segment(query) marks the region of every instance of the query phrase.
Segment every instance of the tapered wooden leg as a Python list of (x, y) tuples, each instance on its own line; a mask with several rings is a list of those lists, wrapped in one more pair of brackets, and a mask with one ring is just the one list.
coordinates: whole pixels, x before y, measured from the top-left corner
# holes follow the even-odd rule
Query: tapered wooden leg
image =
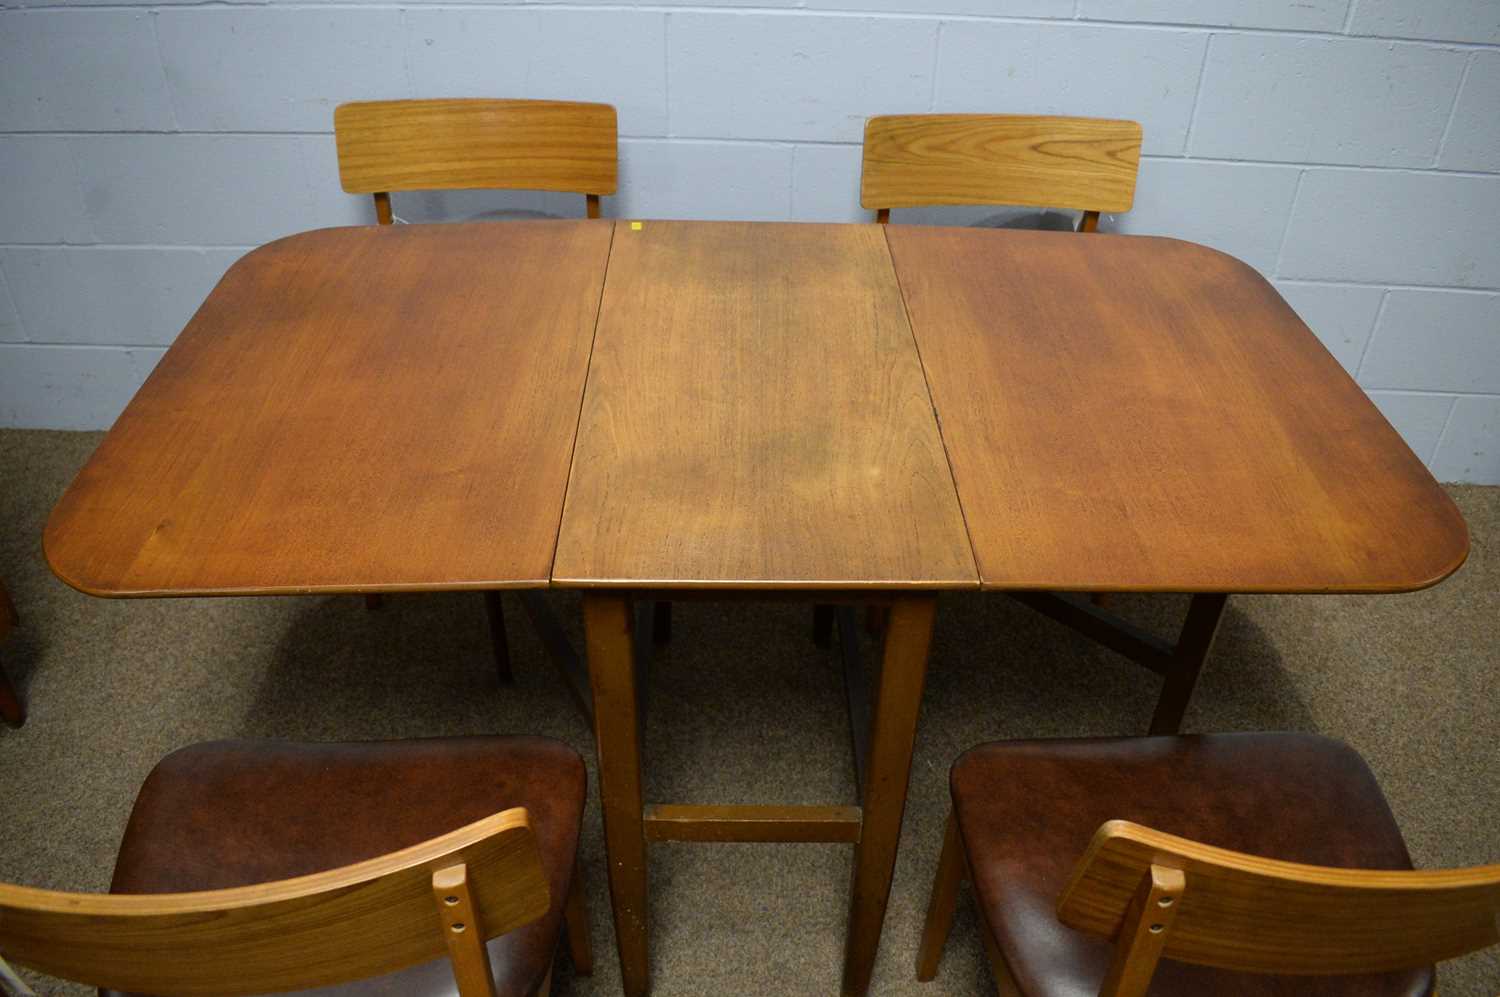
[(872, 721), (870, 747), (863, 797), (863, 828), (856, 851), (842, 990), (845, 997), (863, 997), (869, 987), (887, 904), (904, 810), (917, 719), (920, 706), (936, 602), (933, 596), (901, 597), (890, 607)]
[(581, 869), (576, 862), (569, 892), (565, 902), (564, 921), (568, 947), (576, 975), (586, 976), (591, 975), (593, 967), (589, 920), (585, 899), (585, 889)]
[(960, 888), (964, 878), (965, 860), (954, 813), (950, 809), (946, 823), (944, 839), (933, 884), (921, 938), (917, 963), (917, 980), (926, 982), (935, 977), (954, 917)]
[(486, 591), (484, 596), (496, 671), (500, 683), (504, 685), (513, 684), (514, 680), (511, 665), (501, 593), (497, 591)]
[(815, 604), (813, 608), (813, 640), (818, 647), (829, 647), (832, 642), (833, 627), (836, 619), (836, 609), (833, 605), (823, 604)]
[(652, 639), (655, 644), (665, 644), (669, 642), (671, 637), (672, 613), (672, 603), (664, 601), (658, 601), (653, 604), (653, 620)]
[(1172, 652), (1170, 664), (1149, 731), (1152, 736), (1178, 733), (1196, 682), (1213, 643), (1228, 598), (1227, 594), (1194, 594), (1178, 641)]
[(589, 674), (592, 688), (599, 777), (612, 907), (625, 997), (643, 997), (649, 986), (647, 878), (637, 694), (633, 649), (632, 614), (628, 599), (619, 595), (590, 593), (583, 600)]
[(19, 697), (5, 672), (0, 664), (0, 720), (9, 725), (18, 727), (24, 724), (26, 717), (24, 708)]

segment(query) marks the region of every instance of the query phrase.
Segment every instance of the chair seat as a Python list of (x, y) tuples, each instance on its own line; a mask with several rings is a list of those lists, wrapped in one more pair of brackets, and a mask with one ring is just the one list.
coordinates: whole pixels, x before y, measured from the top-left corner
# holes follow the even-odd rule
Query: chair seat
[[(586, 792), (586, 770), (577, 752), (551, 739), (519, 736), (450, 738), (339, 744), (303, 744), (261, 741), (223, 741), (186, 747), (165, 758), (149, 776), (136, 800), (117, 859), (110, 892), (144, 894), (230, 888), (319, 872), (386, 854), (443, 834), (500, 811), (522, 805), (529, 811), (551, 892), (551, 909), (538, 921), (488, 943), (499, 995), (531, 995), (549, 971), (570, 881)], [(379, 978), (303, 993), (323, 995), (346, 994), (456, 995), (451, 966), (446, 957)]]
[[(1409, 853), (1375, 778), (1359, 755), (1338, 741), (1304, 734), (1227, 734), (1202, 736), (1006, 742), (981, 746), (964, 754), (952, 768), (951, 785), (956, 820), (968, 859), (977, 904), (1022, 993), (1032, 997), (1096, 997), (1113, 951), (1109, 941), (1065, 927), (1055, 916), (1056, 905), (1077, 861), (1102, 823), (1117, 817), (1204, 843), (1266, 857), (1324, 866), (1410, 870)], [(1245, 997), (1422, 997), (1432, 992), (1432, 970), (1355, 977), (1269, 976), (1225, 971), (1163, 960), (1151, 984), (1150, 995), (1207, 995)]]

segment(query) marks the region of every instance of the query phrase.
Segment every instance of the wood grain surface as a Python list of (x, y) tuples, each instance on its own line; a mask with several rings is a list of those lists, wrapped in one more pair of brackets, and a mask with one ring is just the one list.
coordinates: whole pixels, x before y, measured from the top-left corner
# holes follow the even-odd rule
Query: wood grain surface
[(369, 193), (422, 189), (488, 188), (535, 189), (597, 195), (615, 193), (617, 180), (617, 118), (615, 108), (606, 104), (557, 101), (472, 99), (369, 101), (342, 104), (335, 109), (334, 120), (341, 184), (348, 193)]
[(1430, 586), (1456, 569), (1468, 553), (1467, 529), (1455, 506), (1365, 395), (1267, 282), (1247, 265), (1205, 247), (1169, 239), (887, 225), (886, 232), (930, 385), (985, 588), (1234, 592), (1403, 591)]
[(344, 867), (268, 883), (201, 892), (157, 894), (80, 894), (0, 884), (0, 950), (16, 962), (62, 978), (130, 992), (216, 997), (289, 991), (372, 977), (436, 958), (446, 951), (442, 896), (434, 896), (436, 873), (462, 869), (467, 886), (462, 897), (476, 916), (469, 920), (481, 941), (506, 933), (544, 917), (550, 906), (549, 888), (527, 810), (515, 807), (404, 849)]
[(294, 236), (258, 249), (233, 266), (166, 355), (52, 513), (43, 544), (54, 573), (75, 587), (95, 595), (192, 595), (524, 587), (547, 585), (612, 228), (611, 222), (546, 222), (330, 229)]
[(1175, 922), (1165, 925), (1163, 956), (1185, 962), (1258, 973), (1287, 974), (1345, 974), (1383, 972), (1425, 966), (1500, 943), (1500, 865), (1438, 870), (1371, 870), (1298, 864), (1214, 847), (1118, 819), (1099, 827), (1058, 902), (1058, 919), (1069, 926), (1107, 937), (1114, 936), (1143, 876), (1155, 865), (1180, 870), (1186, 884), (1178, 888)]
[(1079, 209), (1114, 212), (1128, 211), (1133, 203), (1142, 137), (1142, 127), (1134, 121), (1070, 117), (978, 114), (917, 114), (873, 117), (866, 122), (862, 159), (861, 205), (869, 210), (934, 205), (994, 204)]
[(741, 588), (960, 588), (977, 583), (967, 537), (908, 323), (880, 229), (872, 226), (662, 222), (620, 223), (613, 246), (554, 569), (556, 585)]

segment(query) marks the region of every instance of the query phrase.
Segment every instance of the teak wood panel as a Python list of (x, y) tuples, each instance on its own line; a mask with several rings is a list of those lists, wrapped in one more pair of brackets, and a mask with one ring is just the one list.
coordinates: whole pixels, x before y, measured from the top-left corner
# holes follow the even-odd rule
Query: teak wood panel
[(444, 99), (355, 102), (338, 106), (334, 118), (341, 184), (348, 193), (370, 193), (420, 189), (499, 188), (546, 190), (598, 195), (615, 193), (617, 180), (617, 124), (615, 108), (607, 104), (530, 100)]
[(1134, 121), (1067, 117), (969, 114), (923, 114), (873, 117), (866, 123), (862, 160), (861, 205), (870, 210), (929, 205), (995, 204), (1078, 209), (1113, 212), (1128, 211), (1133, 203), (1142, 137), (1142, 127)]
[(321, 986), (379, 975), (434, 959), (449, 950), (442, 916), (446, 895), (434, 895), (435, 887), (462, 881), (462, 896), (472, 914), (464, 927), (487, 939), (544, 917), (550, 906), (549, 889), (527, 810), (515, 807), (414, 846), (348, 866), (286, 880), (221, 890), (153, 895), (79, 894), (0, 884), (0, 949), (13, 961), (63, 978), (131, 992), (194, 995), (260, 994)]
[(54, 573), (76, 588), (97, 595), (189, 595), (522, 587), (547, 585), (611, 234), (611, 222), (548, 222), (330, 229), (293, 236), (254, 251), (231, 268), (140, 390), (53, 512), (43, 544)]
[(1500, 865), (1429, 871), (1348, 869), (1297, 864), (1218, 848), (1124, 821), (1108, 821), (1097, 831), (1058, 903), (1059, 919), (1074, 928), (1113, 938), (1142, 880), (1155, 865), (1180, 870), (1184, 878), (1172, 922), (1165, 926), (1163, 956), (1187, 962), (1260, 973), (1337, 974), (1380, 972), (1428, 965), (1500, 942)]
[(878, 226), (621, 221), (614, 239), (554, 569), (559, 585), (748, 588), (974, 587), (977, 580), (963, 521), (887, 249)]
[(1201, 246), (1169, 239), (888, 226), (886, 232), (937, 409), (984, 588), (1235, 592), (1402, 591), (1431, 585), (1458, 568), (1467, 554), (1467, 528), (1453, 503), (1355, 383), (1268, 283), (1244, 263)]

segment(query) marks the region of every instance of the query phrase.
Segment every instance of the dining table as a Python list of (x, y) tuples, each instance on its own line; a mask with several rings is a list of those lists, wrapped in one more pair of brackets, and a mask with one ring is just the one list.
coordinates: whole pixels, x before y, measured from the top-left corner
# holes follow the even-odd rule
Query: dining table
[[(1438, 583), (1465, 560), (1469, 536), (1455, 505), (1368, 398), (1268, 282), (1242, 261), (1171, 238), (898, 225), (617, 220), (525, 221), (339, 228), (297, 234), (252, 251), (232, 266), (158, 364), (53, 511), (43, 538), (47, 560), (60, 579), (90, 595), (140, 597), (580, 589), (613, 915), (625, 994), (638, 997), (650, 989), (647, 853), (652, 842), (831, 842), (854, 848), (842, 993), (868, 992), (891, 884), (938, 594), (974, 589), (1008, 594), (1164, 676), (1152, 732), (1176, 732), (1231, 593), (1402, 593)], [(885, 611), (869, 695), (853, 688), (858, 799), (805, 807), (645, 799), (636, 606), (700, 600), (793, 600), (836, 607), (847, 639), (857, 605)], [(1088, 596), (1119, 591), (1191, 594), (1182, 631), (1168, 638), (1138, 628)]]

